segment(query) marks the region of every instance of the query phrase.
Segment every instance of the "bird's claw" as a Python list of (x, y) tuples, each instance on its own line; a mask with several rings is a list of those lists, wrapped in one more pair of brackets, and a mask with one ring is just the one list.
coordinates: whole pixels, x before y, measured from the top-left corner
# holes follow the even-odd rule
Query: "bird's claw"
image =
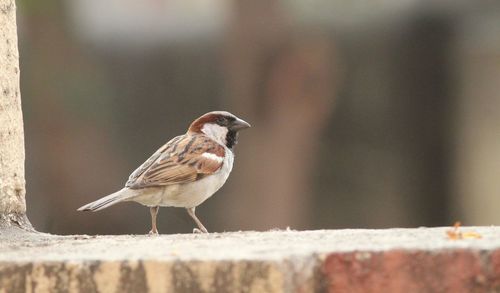
[(198, 228), (194, 228), (193, 231), (194, 234), (206, 234), (209, 232), (206, 230), (201, 230)]

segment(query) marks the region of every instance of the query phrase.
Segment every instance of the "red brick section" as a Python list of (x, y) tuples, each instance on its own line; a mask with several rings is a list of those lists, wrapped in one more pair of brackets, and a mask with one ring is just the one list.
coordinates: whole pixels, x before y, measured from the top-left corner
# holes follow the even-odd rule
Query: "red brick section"
[(462, 249), (433, 251), (421, 251), (395, 250), (384, 252), (366, 252), (334, 253), (327, 257), (322, 268), (326, 278), (328, 292), (382, 292), (386, 293), (397, 292), (451, 292), (455, 293), (466, 292), (500, 292), (500, 250), (488, 251), (478, 251)]

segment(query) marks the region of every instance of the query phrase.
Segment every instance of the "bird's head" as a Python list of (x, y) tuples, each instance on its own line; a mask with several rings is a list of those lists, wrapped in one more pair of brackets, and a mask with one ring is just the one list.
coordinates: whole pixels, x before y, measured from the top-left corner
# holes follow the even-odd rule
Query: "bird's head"
[(245, 121), (226, 111), (214, 111), (205, 114), (193, 121), (188, 129), (188, 133), (197, 133), (204, 134), (231, 149), (237, 142), (238, 131), (251, 127), (251, 125)]

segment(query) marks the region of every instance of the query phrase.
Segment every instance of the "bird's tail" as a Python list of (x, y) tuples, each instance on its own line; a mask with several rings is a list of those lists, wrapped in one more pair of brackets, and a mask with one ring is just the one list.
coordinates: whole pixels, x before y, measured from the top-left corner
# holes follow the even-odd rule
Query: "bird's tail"
[(111, 194), (101, 198), (95, 201), (78, 208), (78, 211), (91, 211), (93, 212), (98, 211), (113, 205), (120, 202), (125, 201), (129, 199), (135, 195), (134, 191), (127, 188), (123, 188), (123, 189)]

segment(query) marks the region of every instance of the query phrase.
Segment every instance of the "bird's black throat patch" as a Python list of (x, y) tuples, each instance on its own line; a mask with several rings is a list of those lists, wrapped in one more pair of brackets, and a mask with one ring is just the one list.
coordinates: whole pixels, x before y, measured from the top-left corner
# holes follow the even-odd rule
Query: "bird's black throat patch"
[(238, 132), (233, 130), (229, 129), (226, 136), (226, 145), (229, 149), (233, 149), (233, 147), (237, 144)]

